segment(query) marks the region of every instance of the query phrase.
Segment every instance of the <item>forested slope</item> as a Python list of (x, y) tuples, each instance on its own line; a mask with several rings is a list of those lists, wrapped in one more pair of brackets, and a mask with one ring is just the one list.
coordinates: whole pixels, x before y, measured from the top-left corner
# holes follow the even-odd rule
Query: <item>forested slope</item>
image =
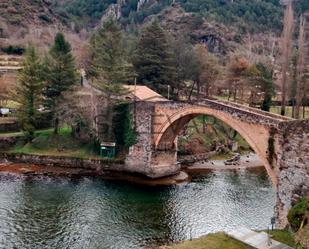
[[(210, 21), (216, 21), (220, 23), (236, 25), (243, 32), (251, 31), (280, 30), (282, 25), (283, 8), (280, 0), (176, 0), (175, 3), (180, 3), (185, 12), (195, 13), (197, 23), (204, 17)], [(106, 0), (102, 1), (98, 0), (53, 0), (52, 9), (66, 20), (73, 20), (79, 26), (89, 25), (98, 22), (104, 13), (112, 6), (117, 5), (119, 9), (120, 18), (123, 24), (138, 24), (143, 22), (148, 17), (161, 11), (172, 4), (173, 0), (162, 0), (158, 1), (152, 0)], [(296, 2), (295, 7), (297, 12), (309, 10), (309, 1), (305, 0), (300, 0)]]

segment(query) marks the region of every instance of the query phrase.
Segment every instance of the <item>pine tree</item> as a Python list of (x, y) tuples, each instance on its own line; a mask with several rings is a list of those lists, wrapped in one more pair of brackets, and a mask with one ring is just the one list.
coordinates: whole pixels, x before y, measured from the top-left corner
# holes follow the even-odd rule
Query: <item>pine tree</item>
[(91, 38), (90, 45), (90, 51), (92, 62), (88, 74), (92, 79), (95, 85), (101, 89), (105, 96), (105, 106), (101, 108), (101, 114), (96, 112), (95, 116), (103, 116), (102, 120), (101, 127), (96, 126), (97, 137), (106, 141), (114, 141), (115, 137), (113, 131), (113, 119), (114, 113), (113, 108), (116, 96), (122, 95), (125, 91), (122, 85), (129, 81), (131, 75), (130, 74), (131, 65), (128, 63), (127, 54), (124, 43), (124, 36), (122, 31), (116, 20), (113, 18), (108, 18)]
[(42, 73), (42, 65), (35, 48), (33, 45), (30, 45), (27, 50), (23, 64), (18, 76), (18, 81), (14, 98), (15, 101), (19, 103), (18, 112), (18, 117), (19, 121), (28, 141), (32, 140), (34, 136), (34, 132), (36, 128), (37, 120), (39, 113), (38, 109), (39, 109), (42, 99), (42, 90), (43, 86)]
[(133, 61), (133, 64), (138, 75), (138, 82), (146, 85), (152, 88), (157, 91), (167, 89), (167, 85), (174, 85), (175, 80), (176, 76), (176, 70), (173, 64), (173, 55), (170, 48), (166, 34), (157, 21), (154, 21), (142, 31), (141, 37), (140, 37), (137, 48), (136, 55)]
[(59, 119), (55, 115), (55, 110), (58, 103), (61, 99), (61, 94), (66, 91), (70, 89), (78, 80), (77, 78), (75, 61), (71, 51), (71, 46), (65, 39), (64, 35), (61, 33), (57, 33), (55, 37), (54, 44), (50, 51), (48, 56), (44, 64), (45, 73), (47, 78), (47, 83), (44, 91), (45, 101), (45, 108), (49, 110), (54, 121), (55, 134), (58, 130)]
[(104, 91), (113, 92), (116, 94), (120, 89), (121, 85), (127, 82), (129, 77), (130, 65), (127, 58), (127, 53), (125, 49), (123, 32), (117, 22), (114, 18), (108, 18), (92, 37), (90, 42), (91, 50), (92, 62), (92, 66), (90, 69), (90, 76), (94, 76), (94, 78), (99, 79), (98, 86)]

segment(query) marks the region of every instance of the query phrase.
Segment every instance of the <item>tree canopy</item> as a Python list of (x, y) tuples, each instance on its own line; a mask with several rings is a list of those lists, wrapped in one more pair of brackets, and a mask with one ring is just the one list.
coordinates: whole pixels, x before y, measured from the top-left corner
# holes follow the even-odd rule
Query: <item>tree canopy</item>
[(164, 88), (168, 85), (174, 85), (176, 75), (175, 68), (173, 61), (173, 56), (172, 51), (169, 45), (167, 37), (163, 29), (162, 29), (157, 21), (154, 21), (143, 30), (137, 45), (137, 50), (135, 56), (133, 60), (133, 64), (138, 76), (138, 83), (146, 85), (155, 90), (159, 91)]

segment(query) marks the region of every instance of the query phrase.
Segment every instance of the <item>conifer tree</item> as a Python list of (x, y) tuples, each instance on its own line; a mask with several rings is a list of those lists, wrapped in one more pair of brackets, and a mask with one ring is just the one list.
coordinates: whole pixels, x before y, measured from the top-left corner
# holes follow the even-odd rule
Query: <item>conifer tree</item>
[(108, 18), (102, 25), (91, 38), (90, 44), (91, 48), (92, 65), (89, 72), (90, 76), (97, 79), (97, 85), (104, 91), (110, 92), (116, 94), (120, 91), (121, 85), (127, 82), (129, 77), (130, 64), (128, 63), (127, 54), (124, 43), (124, 36), (120, 26), (114, 18)]
[(18, 82), (16, 87), (14, 96), (14, 100), (19, 103), (18, 112), (18, 117), (19, 121), (28, 141), (30, 141), (33, 139), (39, 113), (38, 109), (39, 109), (42, 99), (42, 90), (43, 86), (42, 73), (42, 65), (35, 48), (33, 45), (30, 45), (26, 51), (25, 60), (24, 58), (23, 64), (18, 76)]
[(71, 51), (71, 45), (65, 39), (64, 35), (61, 33), (57, 33), (55, 37), (54, 44), (50, 51), (48, 56), (44, 64), (45, 73), (47, 78), (47, 83), (44, 91), (45, 101), (45, 108), (50, 111), (51, 115), (54, 121), (55, 134), (58, 130), (59, 119), (55, 115), (55, 110), (58, 103), (61, 99), (61, 94), (65, 91), (69, 90), (77, 81), (76, 67), (74, 58)]
[(131, 65), (128, 63), (127, 54), (124, 43), (124, 36), (120, 26), (114, 18), (108, 18), (91, 38), (90, 45), (90, 51), (92, 62), (88, 74), (96, 86), (101, 89), (104, 94), (105, 105), (101, 108), (100, 112), (96, 109), (95, 117), (101, 117), (100, 128), (98, 123), (95, 128), (98, 138), (105, 141), (114, 141), (115, 139), (113, 128), (114, 106), (116, 97), (123, 94), (125, 91), (122, 85), (129, 81), (131, 75), (130, 73)]
[(136, 55), (133, 61), (134, 66), (138, 76), (138, 81), (140, 84), (144, 84), (152, 88), (157, 91), (164, 91), (164, 89), (167, 89), (166, 85), (173, 85), (176, 77), (176, 69), (173, 63), (173, 55), (169, 45), (168, 40), (164, 31), (160, 26), (158, 22), (154, 21), (142, 31), (141, 37), (140, 37), (137, 48)]

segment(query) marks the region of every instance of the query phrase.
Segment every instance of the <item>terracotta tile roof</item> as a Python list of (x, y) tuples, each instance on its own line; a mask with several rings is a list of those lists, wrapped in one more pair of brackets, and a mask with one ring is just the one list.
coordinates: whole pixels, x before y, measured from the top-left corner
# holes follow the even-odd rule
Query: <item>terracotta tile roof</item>
[(134, 94), (137, 99), (137, 100), (144, 101), (158, 102), (159, 101), (169, 101), (161, 95), (152, 90), (146, 86), (136, 85), (137, 86), (131, 85), (126, 85), (125, 87), (129, 90), (131, 95), (132, 95), (132, 98), (134, 98)]

